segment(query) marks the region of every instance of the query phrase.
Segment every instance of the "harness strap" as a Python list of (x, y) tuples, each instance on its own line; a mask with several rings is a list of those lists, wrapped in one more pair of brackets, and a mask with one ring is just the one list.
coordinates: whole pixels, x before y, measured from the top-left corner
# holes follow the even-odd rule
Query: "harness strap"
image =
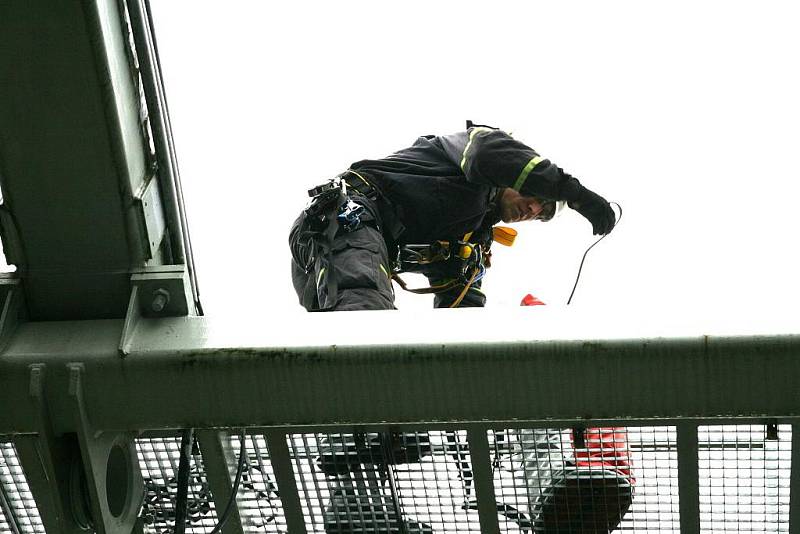
[(433, 285), (429, 287), (421, 288), (408, 288), (406, 282), (397, 273), (393, 273), (391, 278), (397, 282), (403, 290), (417, 294), (431, 294), (445, 292), (459, 285), (459, 281), (454, 279), (443, 284)]
[[(397, 273), (393, 273), (391, 278), (397, 282), (403, 290), (417, 294), (435, 294), (444, 292), (457, 287), (462, 284), (459, 280), (453, 279), (445, 283), (422, 288), (408, 288), (406, 282)], [(468, 281), (463, 285), (463, 289), (458, 296), (449, 307), (456, 308), (461, 303), (473, 284), (480, 271), (480, 267), (475, 267)]]
[[(348, 169), (339, 176), (348, 184), (348, 186), (353, 190), (369, 198), (376, 199), (379, 195), (378, 190), (360, 173), (352, 169)], [(356, 179), (351, 178), (349, 179), (345, 178), (346, 175), (352, 175), (358, 178)]]
[(449, 307), (452, 308), (456, 308), (460, 304), (474, 282), (476, 277), (480, 271), (480, 267), (475, 267), (472, 274), (470, 278), (459, 295)]
[[(315, 262), (316, 267), (315, 274), (317, 282), (317, 289), (318, 297), (320, 296), (319, 287), (319, 283), (326, 268), (332, 266), (332, 244), (339, 227), (336, 215), (339, 207), (346, 197), (344, 190), (341, 190), (337, 203), (328, 209), (326, 213), (327, 221), (327, 225), (322, 233), (323, 239), (318, 240), (316, 244), (319, 248), (319, 253), (320, 257), (324, 257), (326, 265), (319, 261)], [(332, 309), (335, 305), (338, 292), (338, 278), (330, 273), (326, 278), (326, 284), (325, 299), (319, 299), (319, 303), (321, 310), (325, 310)]]

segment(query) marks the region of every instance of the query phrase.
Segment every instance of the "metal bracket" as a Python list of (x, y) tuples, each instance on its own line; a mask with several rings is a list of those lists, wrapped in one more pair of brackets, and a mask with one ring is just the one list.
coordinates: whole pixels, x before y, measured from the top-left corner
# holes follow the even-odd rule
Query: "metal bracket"
[(165, 233), (166, 226), (164, 212), (158, 185), (158, 180), (154, 177), (149, 180), (139, 199), (139, 208), (141, 211), (140, 215), (144, 222), (148, 244), (149, 244), (150, 258), (156, 258), (160, 245)]
[(118, 351), (121, 357), (127, 356), (130, 352), (136, 327), (141, 318), (177, 317), (195, 314), (191, 285), (185, 265), (169, 265), (148, 267), (138, 272), (133, 273), (131, 277), (131, 293)]
[(573, 427), (572, 432), (575, 449), (586, 449), (586, 427)]
[(766, 423), (765, 431), (766, 437), (765, 439), (769, 441), (779, 441), (779, 435), (778, 426), (777, 421), (771, 420)]
[(0, 313), (0, 352), (4, 349), (7, 343), (19, 324), (24, 321), (26, 314), (26, 309), (24, 303), (24, 295), (21, 280), (15, 276), (0, 276), (0, 302), (2, 306)]
[(67, 534), (83, 534), (92, 527), (92, 517), (87, 503), (80, 448), (75, 434), (69, 433), (59, 436), (54, 435), (51, 416), (45, 393), (45, 382), (47, 375), (47, 365), (41, 363), (29, 365), (29, 395), (31, 403), (36, 412), (36, 434), (15, 437), (15, 446), (42, 519), (46, 531)]
[(89, 510), (94, 528), (98, 534), (110, 534), (120, 532), (132, 532), (144, 497), (144, 487), (136, 452), (134, 435), (130, 433), (96, 431), (91, 426), (85, 409), (83, 391), (84, 365), (80, 363), (68, 363), (67, 368), (69, 375), (69, 394), (76, 423), (85, 483), (78, 484), (79, 477), (72, 477), (73, 488), (77, 484), (77, 490), (72, 492), (73, 497), (83, 492), (82, 498), (89, 500)]

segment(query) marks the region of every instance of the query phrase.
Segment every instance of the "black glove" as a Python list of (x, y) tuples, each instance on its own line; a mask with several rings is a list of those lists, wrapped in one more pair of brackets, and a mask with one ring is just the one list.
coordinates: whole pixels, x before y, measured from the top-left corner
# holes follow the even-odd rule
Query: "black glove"
[(601, 196), (584, 187), (577, 200), (567, 202), (569, 207), (577, 211), (592, 224), (594, 235), (604, 235), (610, 233), (616, 223), (616, 216), (608, 201)]

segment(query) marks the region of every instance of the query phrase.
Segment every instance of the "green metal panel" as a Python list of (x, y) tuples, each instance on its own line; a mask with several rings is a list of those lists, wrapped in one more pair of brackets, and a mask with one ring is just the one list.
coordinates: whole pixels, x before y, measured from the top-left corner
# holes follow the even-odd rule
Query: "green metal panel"
[(0, 432), (35, 432), (26, 397), (28, 364), (47, 362), (48, 395), (57, 431), (68, 431), (74, 424), (66, 406), (67, 361), (82, 361), (85, 366), (85, 402), (96, 428), (119, 430), (249, 425), (253, 426), (391, 422), (398, 423), (464, 421), (697, 418), (708, 417), (792, 417), (800, 414), (800, 392), (795, 385), (800, 372), (800, 336), (663, 338), (620, 340), (591, 339), (421, 345), (283, 347), (279, 346), (215, 346), (211, 340), (220, 336), (212, 319), (190, 317), (171, 319), (143, 319), (133, 333), (130, 354), (123, 360), (117, 354), (121, 321), (30, 323), (20, 326), (0, 362), (0, 392), (17, 410), (0, 412)]
[(4, 42), (0, 52), (0, 168), (5, 206), (14, 216), (3, 218), (5, 247), (25, 279), (26, 303), (33, 319), (124, 317), (129, 291), (128, 272), (132, 265), (141, 265), (150, 254), (143, 214), (138, 198), (143, 192), (147, 177), (144, 148), (139, 116), (139, 98), (132, 79), (117, 3), (112, 1), (85, 2), (63, 0), (56, 2), (3, 2), (0, 6)]

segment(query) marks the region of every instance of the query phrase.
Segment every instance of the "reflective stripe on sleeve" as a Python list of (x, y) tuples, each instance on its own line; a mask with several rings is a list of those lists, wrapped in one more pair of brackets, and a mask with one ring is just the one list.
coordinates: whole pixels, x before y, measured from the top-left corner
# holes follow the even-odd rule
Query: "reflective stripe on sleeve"
[(463, 152), (461, 163), (460, 166), (463, 173), (464, 170), (468, 151), (472, 143), (474, 138), (478, 133), (483, 132), (488, 132), (493, 130), (490, 128), (480, 127), (476, 127), (469, 133), (469, 140)]
[(513, 186), (514, 191), (519, 191), (522, 187), (527, 179), (530, 173), (544, 158), (540, 156), (536, 156), (530, 160), (523, 169)]

